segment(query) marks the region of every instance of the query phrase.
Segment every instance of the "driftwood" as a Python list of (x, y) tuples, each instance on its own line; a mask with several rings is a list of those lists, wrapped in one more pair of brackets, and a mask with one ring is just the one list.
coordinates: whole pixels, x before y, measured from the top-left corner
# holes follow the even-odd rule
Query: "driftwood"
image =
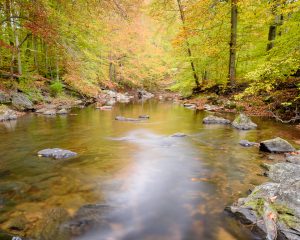
[(273, 118), (274, 117), (277, 121), (281, 121), (279, 122), (287, 124), (290, 123), (294, 123), (298, 120), (300, 120), (300, 116), (298, 110), (298, 106), (296, 106), (295, 112), (295, 116), (292, 118), (288, 120), (284, 120), (281, 118), (270, 109), (269, 110), (268, 112), (270, 112)]

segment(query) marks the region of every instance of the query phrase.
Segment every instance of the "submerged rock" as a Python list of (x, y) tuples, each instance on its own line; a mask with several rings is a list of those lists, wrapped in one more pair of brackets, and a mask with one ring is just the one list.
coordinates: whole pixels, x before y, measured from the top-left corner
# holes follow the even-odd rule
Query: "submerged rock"
[(188, 136), (184, 133), (176, 133), (172, 135), (171, 136), (171, 137), (182, 138)]
[(267, 140), (260, 143), (260, 150), (262, 151), (276, 153), (294, 152), (295, 150), (295, 148), (289, 143), (285, 140), (281, 138), (278, 137), (278, 138)]
[(49, 210), (44, 213), (42, 219), (42, 221), (37, 224), (36, 223), (35, 239), (51, 240), (58, 239), (56, 240), (70, 239), (70, 235), (67, 229), (63, 228), (63, 224), (69, 221), (70, 217), (67, 211), (63, 208), (56, 208)]
[(25, 94), (21, 93), (16, 93), (12, 95), (12, 106), (18, 110), (23, 111), (32, 110), (34, 109), (33, 104)]
[(80, 208), (72, 219), (64, 225), (64, 228), (68, 229), (69, 232), (74, 236), (79, 236), (83, 234), (87, 231), (95, 227), (99, 228), (100, 227), (108, 227), (108, 222), (106, 221), (107, 215), (110, 211), (111, 207), (101, 204), (89, 204), (81, 207)]
[(141, 119), (131, 118), (127, 118), (122, 116), (118, 116), (114, 118), (116, 119), (114, 120), (121, 121), (125, 121), (134, 122), (141, 121)]
[(56, 148), (52, 149), (45, 149), (41, 151), (38, 152), (38, 156), (42, 157), (58, 159), (64, 159), (73, 157), (77, 156), (77, 153), (68, 150), (58, 149), (60, 148)]
[(258, 143), (247, 141), (249, 140), (242, 140), (238, 143), (242, 146), (245, 147), (251, 147), (257, 145), (258, 145)]
[(246, 114), (241, 113), (232, 123), (233, 127), (234, 127), (240, 130), (249, 130), (257, 128), (257, 124), (253, 123), (250, 118), (245, 115)]
[(203, 119), (203, 123), (206, 124), (229, 124), (231, 123), (230, 120), (228, 120), (224, 118), (219, 117), (211, 115)]
[[(273, 182), (268, 182), (256, 187), (248, 197), (240, 199), (233, 205), (225, 209), (231, 213), (244, 224), (253, 225), (253, 230), (257, 230), (256, 233), (263, 237), (270, 236), (276, 234), (278, 235), (277, 239), (287, 239), (294, 240), (299, 239), (300, 233), (300, 166), (295, 164), (287, 163), (280, 163), (269, 166), (269, 170), (268, 175)], [(268, 212), (272, 208), (272, 215)], [(274, 223), (277, 229), (274, 230)], [(266, 206), (270, 206), (267, 209)]]

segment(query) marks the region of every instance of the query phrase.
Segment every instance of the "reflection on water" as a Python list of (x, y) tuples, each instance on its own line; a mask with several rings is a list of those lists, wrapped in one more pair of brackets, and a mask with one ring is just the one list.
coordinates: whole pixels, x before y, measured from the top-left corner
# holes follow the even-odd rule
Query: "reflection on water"
[[(105, 226), (99, 225), (76, 238), (80, 240), (107, 239), (198, 239), (253, 239), (251, 235), (240, 228), (229, 218), (223, 212), (224, 207), (266, 179), (257, 174), (262, 172), (258, 165), (267, 158), (255, 148), (243, 148), (237, 143), (243, 139), (257, 141), (278, 136), (296, 141), (299, 131), (267, 120), (255, 119), (261, 129), (246, 132), (233, 129), (228, 126), (203, 126), (202, 120), (206, 113), (187, 110), (180, 106), (152, 101), (142, 105), (137, 104), (119, 105), (110, 112), (106, 111), (101, 112), (92, 108), (74, 111), (75, 115), (50, 118), (32, 115), (26, 116), (11, 125), (0, 125), (0, 150), (2, 154), (0, 165), (0, 228), (7, 229), (12, 219), (22, 217), (26, 220), (25, 225), (21, 232), (31, 236), (39, 229), (43, 220), (45, 211), (59, 207), (65, 209), (72, 217), (82, 205), (100, 203), (111, 207), (107, 214)], [(79, 153), (79, 157), (68, 160), (41, 159), (36, 156), (36, 152), (44, 148), (65, 148)], [(149, 114), (152, 118), (148, 121), (131, 123), (114, 121), (116, 115), (135, 117), (142, 114)], [(185, 132), (188, 136), (184, 138), (169, 137), (176, 132)]]

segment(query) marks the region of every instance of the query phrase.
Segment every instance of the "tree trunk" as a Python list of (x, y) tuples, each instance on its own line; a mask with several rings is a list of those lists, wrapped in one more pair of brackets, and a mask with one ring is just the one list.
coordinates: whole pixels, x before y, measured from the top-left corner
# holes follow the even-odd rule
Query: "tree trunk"
[(12, 28), (13, 30), (12, 23), (12, 18), (11, 20), (10, 18), (12, 14), (11, 11), (11, 4), (10, 0), (6, 0), (5, 5), (5, 12), (7, 19), (10, 19), (8, 22), (7, 26), (9, 38), (9, 40), (11, 51), (11, 58), (10, 69), (11, 79), (13, 79), (14, 72), (14, 68), (15, 52), (15, 45), (13, 41), (13, 33)]
[(181, 19), (183, 26), (184, 33), (187, 49), (188, 57), (189, 57), (192, 70), (194, 79), (195, 80), (196, 88), (200, 88), (199, 78), (197, 74), (194, 62), (192, 58), (192, 51), (189, 43), (187, 34), (185, 24), (185, 18), (183, 6), (181, 2), (181, 0), (177, 0), (178, 7), (180, 14)]
[(39, 69), (38, 62), (38, 50), (37, 41), (37, 37), (35, 36), (33, 36), (33, 40), (34, 54), (33, 53), (34, 57), (34, 64), (35, 70), (39, 71), (37, 70), (39, 70), (38, 67)]
[(230, 86), (233, 86), (235, 84), (236, 78), (236, 62), (237, 42), (237, 24), (238, 18), (237, 1), (239, 0), (231, 0), (231, 31), (230, 46), (230, 50), (229, 69), (229, 76), (228, 74), (229, 82)]
[(16, 28), (15, 30), (15, 36), (17, 54), (18, 69), (18, 73), (21, 77), (22, 73), (22, 68), (21, 53), (19, 39), (18, 34)]
[(110, 62), (109, 67), (109, 73), (110, 81), (115, 82), (116, 78), (116, 71), (114, 63)]
[[(269, 41), (267, 45), (267, 51), (270, 51), (274, 46), (274, 42), (276, 38), (277, 34), (277, 30), (278, 26), (282, 25), (283, 21), (283, 16), (282, 14), (278, 14), (277, 9), (279, 6), (281, 4), (277, 2), (279, 1), (276, 1), (275, 4), (272, 9), (272, 13), (274, 16), (274, 20), (272, 24), (269, 27), (268, 41)], [(281, 33), (281, 32), (279, 32), (278, 34), (280, 37)]]

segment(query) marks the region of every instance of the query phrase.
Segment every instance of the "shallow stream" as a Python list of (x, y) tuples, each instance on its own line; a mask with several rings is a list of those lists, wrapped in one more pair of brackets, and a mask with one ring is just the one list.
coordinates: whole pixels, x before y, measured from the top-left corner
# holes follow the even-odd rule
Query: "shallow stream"
[[(202, 125), (202, 119), (209, 113), (192, 111), (175, 104), (150, 101), (143, 104), (137, 103), (117, 106), (111, 111), (100, 111), (91, 106), (85, 109), (73, 110), (69, 116), (46, 117), (30, 114), (21, 118), (16, 122), (0, 123), (0, 228), (6, 230), (11, 224), (12, 219), (22, 218), (24, 227), (20, 232), (33, 237), (35, 231), (41, 231), (41, 223), (51, 209), (63, 207), (72, 217), (81, 206), (88, 204), (104, 204), (109, 206), (107, 221), (104, 228), (101, 224), (86, 231), (83, 235), (71, 238), (82, 240), (130, 240), (199, 239), (212, 240), (255, 239), (252, 235), (224, 213), (224, 207), (246, 195), (248, 190), (268, 179), (260, 175), (264, 172), (259, 165), (263, 162), (271, 162), (265, 154), (259, 152), (256, 147), (246, 148), (239, 145), (239, 141), (245, 139), (256, 142), (279, 136), (292, 142), (300, 139), (300, 131), (294, 127), (283, 125), (267, 119), (252, 118), (259, 126), (258, 130), (238, 131), (229, 126), (215, 125)], [(77, 152), (80, 156), (67, 160), (58, 160), (39, 158), (36, 153), (43, 148), (63, 148)], [(115, 116), (136, 117), (142, 114), (147, 114), (151, 116), (150, 120), (139, 122), (119, 122), (114, 120)], [(169, 137), (176, 132), (183, 132), (189, 136), (181, 138)], [(17, 234), (19, 230), (13, 228), (13, 233)], [(235, 116), (229, 115), (230, 120)]]

